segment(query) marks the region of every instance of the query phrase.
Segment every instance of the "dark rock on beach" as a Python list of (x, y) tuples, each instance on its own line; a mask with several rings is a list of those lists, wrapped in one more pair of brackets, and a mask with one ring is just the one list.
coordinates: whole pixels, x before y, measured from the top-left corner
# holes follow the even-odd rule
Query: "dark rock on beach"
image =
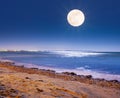
[(70, 75), (74, 76), (78, 75), (76, 73), (72, 72), (62, 72), (62, 74)]
[(84, 76), (88, 79), (91, 79), (92, 77), (92, 75), (91, 75)]

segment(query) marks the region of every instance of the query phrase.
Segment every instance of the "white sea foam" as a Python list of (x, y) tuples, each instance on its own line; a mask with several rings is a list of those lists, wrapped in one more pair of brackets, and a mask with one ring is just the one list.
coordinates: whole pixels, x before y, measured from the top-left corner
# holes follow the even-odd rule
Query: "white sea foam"
[(94, 79), (95, 78), (99, 78), (109, 80), (116, 80), (120, 81), (120, 75), (115, 74), (111, 74), (103, 72), (91, 71), (93, 70), (86, 69), (83, 67), (75, 69), (53, 69), (57, 71), (55, 72), (60, 72), (58, 73), (65, 72), (73, 72), (77, 74), (78, 75), (92, 75)]
[(43, 69), (50, 70), (54, 70), (58, 73), (67, 72), (73, 72), (77, 74), (78, 75), (92, 75), (94, 79), (95, 78), (99, 78), (109, 80), (116, 80), (120, 81), (120, 75), (115, 74), (111, 74), (103, 72), (94, 71), (87, 69), (83, 67), (79, 67), (75, 69), (68, 69), (56, 68), (50, 67), (40, 66), (32, 64), (22, 63), (16, 63), (19, 65), (23, 65), (28, 68), (34, 68)]
[(8, 62), (13, 63), (14, 61), (6, 59), (0, 59), (1, 62)]
[[(109, 80), (116, 80), (120, 81), (120, 75), (115, 74), (111, 74), (103, 72), (91, 71), (93, 70), (86, 69), (83, 67), (79, 67), (75, 69), (67, 69), (57, 68), (49, 67), (41, 66), (33, 64), (23, 63), (15, 62), (15, 65), (19, 66), (23, 65), (28, 68), (33, 68), (44, 69), (48, 70), (46, 69), (53, 70), (54, 70), (59, 73), (66, 72), (73, 72), (77, 74), (78, 75), (92, 75), (94, 79), (95, 78), (99, 78)], [(8, 60), (4, 60), (0, 59), (0, 61), (5, 62), (13, 62), (15, 61)]]
[(109, 80), (116, 80), (120, 81), (120, 75), (109, 74), (104, 72), (99, 72), (86, 69), (83, 67), (82, 67), (78, 69), (60, 69), (56, 68), (42, 67), (42, 66), (38, 68), (47, 69), (54, 70), (59, 73), (66, 72), (73, 72), (77, 74), (78, 75), (92, 75), (94, 79), (95, 78), (99, 78)]
[(52, 53), (58, 54), (62, 56), (69, 57), (83, 57), (90, 56), (103, 55), (104, 53), (91, 52), (87, 52), (77, 51), (52, 51)]

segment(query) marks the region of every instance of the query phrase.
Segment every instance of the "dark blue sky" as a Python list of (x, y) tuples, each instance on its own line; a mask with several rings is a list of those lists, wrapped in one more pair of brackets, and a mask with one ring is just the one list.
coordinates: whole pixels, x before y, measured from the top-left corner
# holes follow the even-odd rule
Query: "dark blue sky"
[[(120, 51), (120, 1), (118, 0), (65, 0), (1, 0), (0, 3), (0, 49), (5, 49), (38, 50), (49, 50), (53, 49), (62, 50), (66, 49), (83, 50), (107, 51)], [(85, 15), (85, 19), (86, 17), (84, 24), (81, 26), (76, 28), (69, 25), (67, 21), (67, 16), (68, 12), (73, 9), (80, 9)]]

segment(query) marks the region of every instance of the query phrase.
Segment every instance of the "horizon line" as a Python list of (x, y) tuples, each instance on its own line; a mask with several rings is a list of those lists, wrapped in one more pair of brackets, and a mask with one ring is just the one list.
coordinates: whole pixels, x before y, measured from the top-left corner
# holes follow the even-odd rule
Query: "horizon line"
[(0, 52), (20, 52), (24, 51), (33, 52), (38, 52), (42, 51), (40, 52), (45, 51), (76, 51), (89, 52), (120, 52), (120, 51), (113, 51), (107, 50), (109, 51), (104, 51), (102, 50), (103, 51), (98, 50), (100, 51), (96, 50), (85, 50), (81, 49), (83, 50), (77, 49), (48, 49), (50, 50), (46, 49), (40, 49), (42, 50), (38, 49), (40, 50), (35, 50), (21, 49), (0, 49)]

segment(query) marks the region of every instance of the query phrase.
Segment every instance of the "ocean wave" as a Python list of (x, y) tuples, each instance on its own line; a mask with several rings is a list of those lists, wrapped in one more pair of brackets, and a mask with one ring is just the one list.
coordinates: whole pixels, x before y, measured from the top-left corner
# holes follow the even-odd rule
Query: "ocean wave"
[(60, 73), (63, 72), (73, 72), (77, 74), (78, 75), (92, 75), (93, 78), (97, 78), (109, 80), (116, 80), (120, 81), (120, 75), (116, 74), (112, 74), (105, 72), (100, 72), (87, 69), (83, 67), (75, 69), (54, 69), (55, 71)]
[(33, 64), (25, 63), (16, 62), (9, 60), (5, 59), (7, 60), (4, 60), (0, 59), (1, 62), (14, 62), (16, 66), (25, 66), (27, 68), (34, 68), (43, 69), (50, 70), (54, 70), (58, 73), (67, 72), (73, 72), (77, 74), (78, 75), (92, 75), (93, 78), (97, 78), (109, 80), (116, 80), (120, 81), (120, 75), (116, 74), (110, 74), (106, 72), (101, 72), (95, 71), (88, 69), (85, 67), (79, 67), (75, 69), (65, 69), (61, 68), (47, 67), (46, 65), (46, 68), (43, 64), (43, 66)]
[(1, 59), (0, 57), (0, 62), (8, 62), (13, 63), (14, 61), (6, 59)]
[(54, 70), (58, 73), (67, 72), (73, 72), (77, 74), (78, 75), (92, 75), (93, 78), (96, 78), (110, 80), (116, 80), (120, 81), (120, 75), (116, 74), (112, 74), (105, 72), (100, 72), (91, 70), (84, 67), (79, 67), (75, 69), (67, 69), (59, 68), (49, 67), (45, 66), (47, 67), (43, 66), (45, 65), (41, 66), (33, 64), (21, 63), (16, 63), (16, 65), (19, 65), (17, 66), (22, 65), (23, 65), (28, 68), (34, 68), (43, 69), (50, 70)]
[(62, 56), (69, 57), (82, 57), (93, 56), (102, 55), (106, 53), (101, 53), (93, 52), (89, 52), (75, 51), (52, 51), (52, 53), (58, 54)]

